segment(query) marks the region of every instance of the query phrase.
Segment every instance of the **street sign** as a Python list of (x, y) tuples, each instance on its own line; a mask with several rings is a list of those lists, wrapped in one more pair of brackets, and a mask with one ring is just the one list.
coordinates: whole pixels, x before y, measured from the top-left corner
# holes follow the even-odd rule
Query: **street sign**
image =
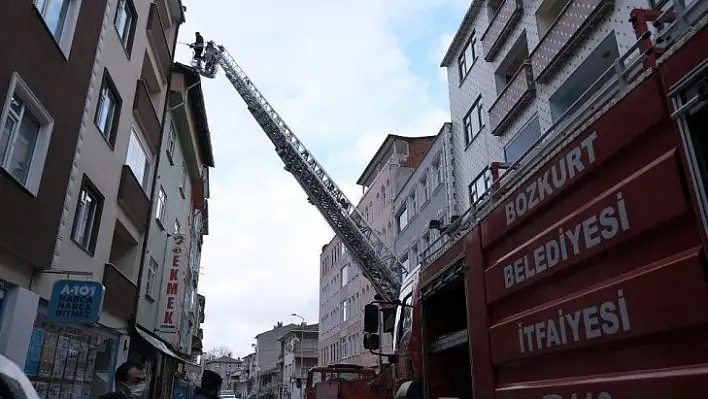
[(100, 318), (105, 288), (101, 283), (92, 281), (70, 280), (60, 280), (55, 283), (53, 287), (49, 307), (49, 320), (60, 323), (83, 324), (89, 324), (97, 322)]

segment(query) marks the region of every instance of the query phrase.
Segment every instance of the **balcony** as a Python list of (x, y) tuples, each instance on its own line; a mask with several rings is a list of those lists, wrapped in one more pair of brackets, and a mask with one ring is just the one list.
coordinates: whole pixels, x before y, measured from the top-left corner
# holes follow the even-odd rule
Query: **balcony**
[(491, 130), (493, 135), (502, 135), (504, 127), (514, 119), (528, 102), (535, 96), (535, 86), (531, 64), (524, 63), (491, 106), (489, 110)]
[(144, 80), (140, 79), (137, 83), (133, 106), (133, 112), (141, 127), (142, 132), (152, 153), (156, 153), (160, 142), (161, 134), (161, 125), (151, 99), (149, 91)]
[(105, 287), (105, 292), (103, 304), (103, 309), (112, 315), (125, 320), (130, 320), (134, 313), (138, 295), (138, 287), (118, 269), (112, 264), (108, 263), (104, 265), (104, 271), (102, 283)]
[(605, 16), (612, 8), (614, 2), (610, 0), (571, 0), (564, 8), (537, 45), (530, 57), (533, 68), (533, 73), (538, 83), (544, 83), (550, 80), (554, 74), (583, 42), (592, 31), (594, 26), (602, 21)]
[(489, 62), (493, 61), (498, 51), (503, 45), (511, 32), (521, 18), (523, 11), (523, 0), (505, 0), (501, 5), (499, 9), (494, 16), (487, 29), (482, 36), (481, 40), (483, 45), (484, 56), (485, 60)]
[(141, 232), (145, 231), (147, 227), (150, 211), (150, 201), (142, 187), (133, 174), (129, 166), (123, 165), (122, 170), (117, 198), (118, 202), (131, 220)]
[(160, 15), (159, 8), (154, 2), (150, 6), (147, 28), (148, 37), (152, 48), (157, 60), (158, 67), (165, 83), (169, 77), (172, 60), (172, 56), (170, 52), (164, 27)]

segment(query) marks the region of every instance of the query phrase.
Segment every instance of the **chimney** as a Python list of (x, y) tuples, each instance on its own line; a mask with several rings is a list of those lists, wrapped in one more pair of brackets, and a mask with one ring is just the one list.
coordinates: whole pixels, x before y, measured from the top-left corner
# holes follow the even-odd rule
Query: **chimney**
[(277, 329), (282, 328), (283, 324), (282, 320), (281, 322), (280, 320), (274, 327), (274, 329)]

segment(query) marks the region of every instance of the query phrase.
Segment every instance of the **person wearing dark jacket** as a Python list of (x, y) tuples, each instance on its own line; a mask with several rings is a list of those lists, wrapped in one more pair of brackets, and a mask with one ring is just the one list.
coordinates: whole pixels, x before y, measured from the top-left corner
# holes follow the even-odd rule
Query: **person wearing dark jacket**
[(222, 379), (220, 375), (210, 370), (205, 370), (202, 375), (200, 387), (196, 387), (193, 399), (214, 399), (219, 398), (219, 392), (221, 388), (222, 383)]
[(99, 397), (99, 399), (118, 399), (141, 398), (145, 397), (147, 373), (143, 365), (139, 363), (129, 361), (120, 365), (115, 372), (115, 382), (116, 390), (105, 394)]

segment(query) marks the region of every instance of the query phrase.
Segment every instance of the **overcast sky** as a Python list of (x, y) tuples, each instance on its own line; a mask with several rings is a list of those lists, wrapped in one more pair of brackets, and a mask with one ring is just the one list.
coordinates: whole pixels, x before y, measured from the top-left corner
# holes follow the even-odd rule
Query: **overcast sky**
[[(437, 67), (470, 2), (463, 0), (211, 0), (207, 1), (185, 0), (187, 22), (181, 27), (180, 42), (191, 42), (195, 31), (225, 47), (353, 201), (362, 195), (355, 181), (387, 133), (416, 136), (435, 134), (449, 115), (445, 71)], [(199, 292), (206, 296), (205, 349), (223, 345), (232, 348), (238, 357), (248, 354), (255, 335), (271, 328), (277, 321), (298, 322), (290, 313), (302, 314), (310, 324), (318, 322), (319, 258), (321, 248), (334, 234), (290, 174), (283, 170), (282, 163), (264, 133), (247, 111), (243, 102), (223, 74), (203, 82), (216, 165), (211, 175), (210, 232), (204, 244)], [(179, 45), (176, 61), (188, 63), (192, 50)]]

